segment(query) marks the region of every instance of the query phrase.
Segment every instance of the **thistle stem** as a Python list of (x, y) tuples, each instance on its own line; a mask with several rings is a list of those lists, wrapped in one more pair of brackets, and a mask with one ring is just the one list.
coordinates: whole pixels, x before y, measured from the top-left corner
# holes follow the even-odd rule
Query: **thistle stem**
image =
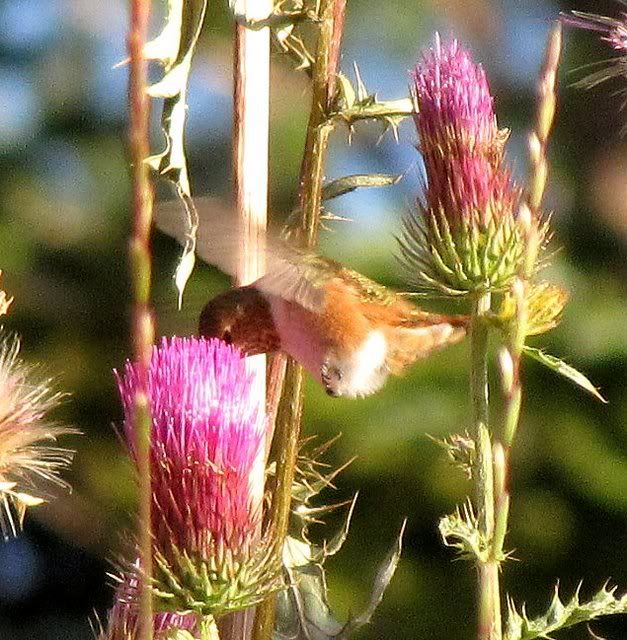
[[(487, 357), (488, 353), (488, 326), (484, 317), (490, 310), (491, 301), (490, 292), (478, 295), (474, 302), (470, 334), (471, 350), (471, 364), (470, 385), (472, 406), (473, 432), (476, 453), (473, 474), (475, 489), (475, 506), (478, 516), (478, 528), (485, 541), (492, 541), (495, 521), (494, 504), (494, 476), (491, 438), (488, 425), (489, 409)], [(485, 558), (478, 558), (478, 640), (500, 640), (502, 636), (501, 623), (499, 577), (499, 562), (489, 553)]]
[[(343, 31), (346, 0), (320, 0), (320, 17), (317, 49), (312, 74), (312, 102), (300, 175), (300, 202), (303, 215), (299, 230), (299, 241), (308, 249), (316, 245), (319, 224), (325, 163), (328, 139), (332, 126), (326, 123), (335, 91), (335, 84), (340, 54), (341, 38)], [(275, 442), (276, 460), (276, 481), (269, 515), (269, 519), (276, 538), (277, 552), (281, 554), (289, 522), (293, 483), (299, 443), (303, 398), (303, 369), (296, 361), (288, 359), (285, 375), (285, 382), (277, 413)], [(273, 635), (276, 603), (274, 595), (257, 607), (253, 633), (254, 640), (271, 640)]]
[(139, 640), (153, 640), (152, 578), (151, 488), (150, 445), (151, 416), (147, 387), (148, 370), (154, 339), (154, 323), (150, 308), (150, 296), (152, 271), (150, 247), (150, 236), (153, 196), (148, 167), (145, 161), (149, 154), (149, 128), (150, 106), (146, 91), (147, 81), (147, 63), (142, 52), (146, 41), (150, 6), (149, 0), (133, 0), (131, 7), (131, 19), (128, 43), (130, 66), (129, 89), (129, 148), (132, 170), (133, 218), (133, 233), (130, 244), (131, 277), (133, 285), (133, 309), (132, 336), (134, 357), (138, 364), (139, 380), (135, 402), (136, 438), (135, 444), (139, 476), (139, 512), (138, 535), (142, 577), (140, 596)]

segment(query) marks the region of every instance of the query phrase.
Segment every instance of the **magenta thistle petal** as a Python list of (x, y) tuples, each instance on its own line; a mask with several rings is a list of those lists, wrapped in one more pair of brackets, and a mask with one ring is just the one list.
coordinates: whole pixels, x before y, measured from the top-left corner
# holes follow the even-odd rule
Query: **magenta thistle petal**
[(460, 145), (469, 150), (476, 145), (490, 145), (498, 133), (493, 107), (493, 99), (490, 93), (486, 76), (482, 66), (474, 64), (469, 54), (455, 40), (444, 46), (437, 36), (434, 47), (425, 52), (421, 61), (412, 73), (414, 84), (414, 93), (418, 108), (414, 120), (421, 136), (430, 141), (439, 139), (459, 141)]
[(412, 75), (416, 112), (414, 119), (420, 138), (420, 148), (425, 163), (428, 183), (426, 196), (427, 208), (441, 209), (450, 223), (459, 223), (470, 216), (477, 215), (486, 225), (497, 202), (508, 195), (509, 173), (500, 165), (504, 136), (499, 132), (493, 107), (493, 100), (483, 68), (473, 62), (469, 54), (454, 40), (444, 46), (436, 36), (435, 46), (425, 53)]
[[(265, 431), (265, 416), (252, 392), (253, 380), (239, 351), (219, 341), (191, 338), (164, 339), (153, 351), (149, 370), (148, 385), (152, 418), (152, 435), (151, 450), (153, 501), (153, 533), (160, 549), (174, 543), (179, 549), (205, 554), (207, 542), (223, 544), (233, 551), (250, 544), (258, 527), (260, 515), (259, 490), (252, 486), (253, 473), (261, 455)], [(138, 376), (136, 364), (126, 363), (123, 375), (118, 375), (118, 383), (125, 413), (124, 430), (132, 450), (135, 440), (133, 415)]]

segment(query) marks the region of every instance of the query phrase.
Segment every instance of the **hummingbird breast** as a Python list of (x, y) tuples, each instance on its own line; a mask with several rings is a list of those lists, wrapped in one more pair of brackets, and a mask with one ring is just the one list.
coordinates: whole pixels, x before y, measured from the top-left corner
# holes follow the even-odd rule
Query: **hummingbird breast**
[(374, 326), (363, 313), (360, 302), (352, 295), (347, 295), (338, 282), (337, 288), (333, 284), (326, 289), (324, 306), (319, 313), (312, 312), (295, 303), (286, 301), (279, 297), (270, 297), (270, 304), (275, 325), (281, 338), (281, 348), (301, 363), (326, 389), (329, 395), (355, 397), (368, 395), (378, 390), (384, 383), (389, 373), (386, 363), (388, 345), (385, 332)]

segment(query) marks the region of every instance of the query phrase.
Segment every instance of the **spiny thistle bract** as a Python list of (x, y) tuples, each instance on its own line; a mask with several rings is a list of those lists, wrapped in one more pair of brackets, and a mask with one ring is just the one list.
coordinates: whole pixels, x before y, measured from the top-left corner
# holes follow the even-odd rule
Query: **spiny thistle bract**
[[(152, 483), (152, 534), (154, 538), (153, 587), (158, 611), (192, 612), (215, 616), (252, 606), (282, 586), (280, 560), (270, 531), (261, 531), (261, 516), (263, 499), (265, 415), (253, 393), (254, 377), (247, 371), (241, 352), (220, 341), (190, 338), (171, 338), (154, 348), (148, 374), (148, 388), (152, 419), (151, 449)], [(124, 430), (132, 454), (135, 440), (134, 411), (139, 372), (137, 365), (127, 362), (123, 373), (116, 375), (125, 413)]]
[(4, 537), (16, 534), (22, 522), (26, 508), (44, 503), (48, 496), (45, 485), (55, 485), (68, 488), (67, 483), (59, 477), (60, 472), (70, 464), (73, 454), (70, 450), (51, 445), (61, 434), (76, 433), (71, 429), (62, 427), (48, 421), (46, 414), (58, 404), (63, 395), (50, 389), (50, 380), (37, 381), (33, 380), (36, 373), (32, 367), (23, 363), (19, 358), (20, 341), (14, 336), (0, 337), (0, 529)]
[(498, 128), (485, 72), (455, 40), (443, 45), (437, 35), (433, 48), (425, 52), (412, 74), (412, 91), (415, 107), (414, 119), (420, 139), (419, 148), (424, 161), (427, 181), (424, 200), (419, 203), (419, 215), (413, 212), (405, 218), (400, 240), (401, 258), (411, 282), (421, 288), (453, 295), (506, 288), (524, 265), (525, 243), (529, 222), (518, 219), (522, 191), (514, 182), (504, 159), (504, 148), (509, 131)]
[[(135, 601), (138, 588), (137, 575), (128, 572), (121, 578), (115, 594), (115, 603), (109, 613), (106, 630), (102, 630), (98, 635), (99, 640), (133, 640), (137, 639), (139, 628), (138, 621), (138, 611)], [(174, 631), (187, 631), (195, 638), (198, 631), (199, 622), (197, 617), (191, 614), (163, 613), (154, 614), (153, 631), (155, 640), (165, 640)]]

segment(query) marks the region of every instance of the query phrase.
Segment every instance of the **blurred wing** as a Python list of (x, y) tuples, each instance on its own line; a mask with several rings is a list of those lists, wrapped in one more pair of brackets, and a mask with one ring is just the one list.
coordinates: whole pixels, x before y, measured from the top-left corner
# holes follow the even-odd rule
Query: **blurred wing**
[[(340, 265), (317, 255), (291, 247), (279, 238), (277, 232), (269, 229), (266, 236), (265, 256), (266, 272), (255, 284), (260, 290), (297, 303), (310, 311), (319, 312), (324, 304), (324, 283), (341, 269)], [(194, 200), (199, 216), (196, 253), (203, 261), (215, 266), (228, 275), (234, 276), (238, 270), (239, 254), (242, 245), (239, 227), (232, 208), (218, 198), (206, 197)], [(155, 204), (155, 224), (160, 231), (174, 238), (183, 246), (187, 237), (187, 223), (182, 205), (177, 201), (170, 201)]]

